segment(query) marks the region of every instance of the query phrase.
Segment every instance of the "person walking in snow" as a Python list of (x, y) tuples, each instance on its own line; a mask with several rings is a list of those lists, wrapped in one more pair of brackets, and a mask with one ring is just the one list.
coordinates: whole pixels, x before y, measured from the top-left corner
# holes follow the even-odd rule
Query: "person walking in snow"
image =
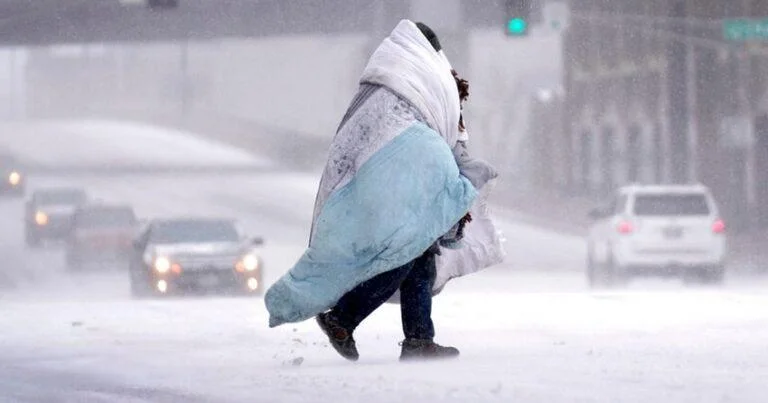
[[(357, 326), (380, 305), (398, 291), (400, 292), (401, 316), (405, 339), (401, 344), (401, 360), (421, 358), (441, 358), (459, 356), (459, 350), (454, 347), (441, 346), (433, 341), (435, 333), (434, 326), (431, 316), (432, 296), (437, 272), (436, 263), (436, 256), (441, 255), (441, 248), (448, 248), (454, 250), (462, 248), (466, 225), (471, 222), (471, 215), (468, 213), (422, 255), (405, 265), (377, 276), (359, 285), (344, 295), (330, 311), (317, 315), (317, 322), (328, 337), (331, 344), (342, 356), (355, 361), (359, 356), (354, 339), (352, 335)], [(468, 178), (476, 189), (480, 189), (489, 181), (497, 176), (496, 172), (488, 163), (470, 157), (467, 150), (468, 133), (461, 114), (459, 120), (459, 137), (453, 150), (454, 157), (462, 175)], [(462, 107), (469, 95), (469, 83), (452, 70)], [(429, 32), (425, 26), (417, 24), (421, 31), (430, 39)]]
[[(460, 101), (458, 88), (436, 35), (425, 25), (403, 20), (375, 51), (363, 73), (360, 88), (337, 130), (317, 196), (309, 247), (294, 267), (267, 291), (265, 303), (270, 314), (270, 327), (315, 317), (336, 350), (347, 359), (357, 360), (359, 356), (352, 333), (360, 322), (399, 290), (405, 339), (400, 358), (457, 356), (458, 349), (436, 345), (431, 317), (431, 298), (435, 290), (437, 241), (457, 225), (472, 207), (478, 192), (467, 177), (461, 175), (452, 151), (459, 138)], [(497, 255), (486, 253), (486, 260), (475, 259), (467, 273), (498, 262)]]

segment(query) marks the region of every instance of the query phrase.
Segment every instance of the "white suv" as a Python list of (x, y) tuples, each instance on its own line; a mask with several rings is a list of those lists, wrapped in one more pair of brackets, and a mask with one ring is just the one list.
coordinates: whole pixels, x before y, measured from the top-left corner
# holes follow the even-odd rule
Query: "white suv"
[(594, 220), (589, 232), (588, 247), (587, 277), (591, 286), (622, 284), (632, 276), (653, 274), (682, 276), (685, 280), (696, 280), (706, 283), (721, 283), (724, 277), (726, 250), (725, 223), (719, 216), (717, 206), (708, 188), (701, 185), (660, 185), (656, 186), (630, 186), (619, 189), (610, 204), (594, 210), (589, 214)]

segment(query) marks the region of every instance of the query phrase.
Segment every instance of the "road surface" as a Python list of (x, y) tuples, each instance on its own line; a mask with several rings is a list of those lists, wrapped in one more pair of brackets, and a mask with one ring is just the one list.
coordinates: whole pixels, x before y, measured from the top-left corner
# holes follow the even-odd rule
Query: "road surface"
[[(509, 254), (505, 264), (454, 282), (435, 300), (436, 341), (461, 348), (460, 359), (435, 363), (399, 363), (399, 309), (388, 304), (371, 316), (355, 333), (362, 359), (354, 364), (339, 358), (312, 321), (269, 329), (262, 298), (213, 296), (132, 301), (126, 272), (112, 269), (76, 274), (67, 273), (60, 244), (28, 251), (22, 243), (22, 200), (1, 199), (0, 204), (0, 271), (6, 280), (0, 295), (0, 401), (5, 402), (416, 402), (650, 402), (763, 402), (768, 392), (768, 313), (767, 278), (730, 276), (723, 288), (687, 287), (677, 281), (645, 280), (633, 282), (626, 290), (594, 292), (586, 288), (583, 276), (583, 240), (527, 225), (513, 213), (497, 207)], [(84, 174), (63, 176), (37, 176), (30, 179), (30, 188), (52, 184), (80, 184), (100, 199), (132, 203), (141, 217), (198, 214), (238, 217), (251, 234), (265, 237), (266, 282), (271, 283), (295, 262), (305, 246), (317, 178), (314, 174), (256, 171), (251, 173)], [(214, 166), (230, 157), (221, 155), (201, 163)], [(189, 146), (184, 152), (195, 160), (205, 160), (205, 153), (196, 156)], [(105, 163), (111, 158), (102, 151)]]

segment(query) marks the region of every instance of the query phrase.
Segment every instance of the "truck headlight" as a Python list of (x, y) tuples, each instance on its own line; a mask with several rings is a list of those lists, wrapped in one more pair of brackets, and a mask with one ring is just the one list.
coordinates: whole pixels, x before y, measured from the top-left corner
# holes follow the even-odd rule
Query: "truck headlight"
[(159, 273), (163, 274), (168, 272), (171, 268), (171, 263), (169, 259), (164, 257), (159, 257), (155, 259), (154, 264), (154, 269)]
[(49, 220), (48, 216), (45, 212), (39, 211), (35, 213), (35, 222), (40, 226), (44, 226), (48, 224)]
[(8, 179), (9, 183), (14, 186), (18, 185), (21, 181), (21, 176), (18, 172), (14, 171), (13, 171), (9, 174)]
[(237, 266), (243, 271), (250, 272), (257, 270), (259, 266), (259, 262), (258, 257), (252, 254), (248, 254), (243, 257)]

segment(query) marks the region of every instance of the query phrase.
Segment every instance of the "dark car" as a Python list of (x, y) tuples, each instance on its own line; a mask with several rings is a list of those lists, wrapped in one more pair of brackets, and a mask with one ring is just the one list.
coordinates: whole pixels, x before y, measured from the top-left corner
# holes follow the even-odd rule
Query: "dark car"
[(67, 266), (71, 269), (77, 269), (96, 264), (100, 266), (106, 263), (126, 263), (130, 255), (132, 238), (136, 231), (138, 222), (132, 206), (92, 204), (79, 207), (72, 216), (71, 228), (68, 235), (66, 251), (66, 258)]
[(23, 172), (20, 162), (12, 155), (7, 153), (0, 153), (0, 196), (10, 196), (21, 197), (24, 195), (26, 186), (26, 176)]
[(72, 218), (76, 209), (87, 202), (87, 195), (84, 189), (76, 188), (60, 187), (62, 188), (48, 188), (35, 190), (25, 205), (25, 239), (28, 246), (35, 247), (40, 245), (42, 241), (47, 239), (58, 240), (66, 238), (70, 230)]
[(228, 289), (254, 294), (260, 294), (262, 289), (262, 276), (263, 264), (257, 249), (263, 242), (258, 238), (249, 239), (242, 235), (233, 220), (205, 218), (159, 219), (151, 221), (135, 240), (130, 265), (131, 290), (134, 296), (141, 296), (153, 294), (165, 294), (175, 291), (182, 291), (194, 289)]

